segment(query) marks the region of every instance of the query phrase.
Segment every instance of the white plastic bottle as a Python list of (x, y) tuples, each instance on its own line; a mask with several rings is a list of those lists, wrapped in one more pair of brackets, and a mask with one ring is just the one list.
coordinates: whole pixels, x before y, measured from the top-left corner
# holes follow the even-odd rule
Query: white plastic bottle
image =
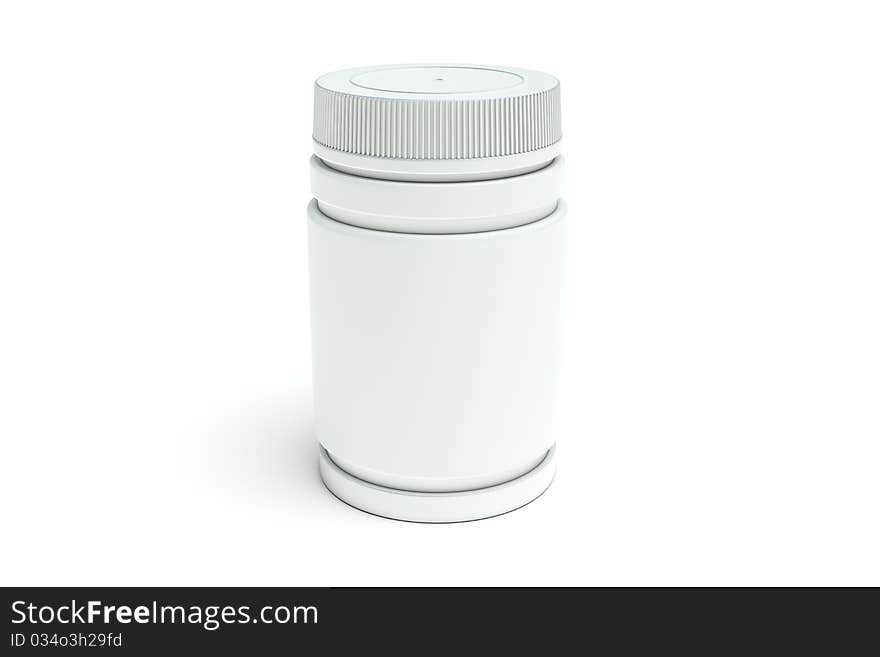
[(561, 200), (560, 113), (559, 82), (550, 75), (513, 68), (448, 65), (418, 65), (345, 70), (319, 77), (315, 89), (314, 156), (311, 163), (313, 200), (309, 207), (314, 399), (316, 435), (321, 446), (320, 471), (329, 490), (352, 506), (381, 516), (421, 522), (456, 522), (498, 515), (527, 504), (547, 490), (555, 471), (559, 353), (561, 268), (565, 206)]

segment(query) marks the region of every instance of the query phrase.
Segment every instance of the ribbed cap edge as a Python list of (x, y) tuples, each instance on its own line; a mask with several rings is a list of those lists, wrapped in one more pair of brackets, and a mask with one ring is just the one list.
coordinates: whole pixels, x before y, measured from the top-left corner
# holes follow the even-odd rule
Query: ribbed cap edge
[(561, 137), (560, 86), (558, 82), (551, 88), (526, 95), (477, 99), (473, 98), (437, 100), (362, 96), (331, 90), (315, 85), (313, 139), (326, 147), (353, 154), (387, 158), (418, 159), (466, 159), (513, 155), (541, 149), (556, 143)]

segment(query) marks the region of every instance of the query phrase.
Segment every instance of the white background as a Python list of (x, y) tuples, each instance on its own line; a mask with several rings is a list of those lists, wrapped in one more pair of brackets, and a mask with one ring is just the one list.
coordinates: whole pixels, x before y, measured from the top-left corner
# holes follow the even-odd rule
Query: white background
[[(5, 2), (0, 9), (0, 535), (0, 583), (117, 585), (880, 584), (880, 21), (870, 2), (402, 2)], [(545, 496), (519, 512), (477, 523), (427, 527), (360, 514), (331, 497), (319, 482), (310, 413), (310, 372), (305, 224), (314, 77), (339, 67), (425, 61), (496, 63), (545, 70), (562, 79), (570, 248), (564, 411), (558, 478)]]

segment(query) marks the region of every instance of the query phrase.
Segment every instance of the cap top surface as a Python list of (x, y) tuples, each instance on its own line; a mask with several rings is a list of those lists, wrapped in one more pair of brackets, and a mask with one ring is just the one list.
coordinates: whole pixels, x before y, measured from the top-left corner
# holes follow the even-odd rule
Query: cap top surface
[(355, 86), (376, 91), (415, 94), (440, 94), (444, 95), (493, 91), (510, 88), (523, 83), (523, 77), (515, 73), (497, 69), (457, 66), (414, 66), (412, 67), (386, 68), (364, 72), (351, 77), (350, 82)]

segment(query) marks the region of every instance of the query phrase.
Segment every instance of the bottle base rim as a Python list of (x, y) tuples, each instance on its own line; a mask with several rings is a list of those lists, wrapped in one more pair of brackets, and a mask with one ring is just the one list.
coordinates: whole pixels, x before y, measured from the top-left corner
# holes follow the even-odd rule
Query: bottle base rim
[(422, 523), (452, 523), (479, 520), (501, 515), (523, 507), (538, 498), (548, 489), (554, 478), (556, 467), (554, 446), (547, 453), (542, 461), (530, 471), (512, 480), (488, 487), (456, 492), (424, 492), (401, 490), (377, 485), (358, 478), (339, 467), (330, 457), (324, 448), (320, 446), (319, 467), (320, 475), (327, 489), (337, 498), (356, 509), (381, 517), (397, 520)]

